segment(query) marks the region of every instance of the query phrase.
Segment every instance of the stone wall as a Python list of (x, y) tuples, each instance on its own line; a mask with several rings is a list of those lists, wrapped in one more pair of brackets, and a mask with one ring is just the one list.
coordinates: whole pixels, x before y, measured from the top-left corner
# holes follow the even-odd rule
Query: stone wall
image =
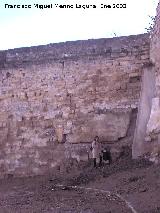
[(35, 47), (15, 49), (0, 52), (0, 155), (0, 167), (1, 175), (8, 173), (21, 174), (19, 175), (43, 174), (59, 163), (63, 159), (65, 152), (63, 144), (70, 143), (74, 143), (91, 142), (96, 135), (100, 136), (100, 140), (106, 142), (115, 141), (126, 136), (131, 122), (131, 118), (132, 110), (136, 108), (138, 104), (141, 86), (142, 67), (149, 61), (149, 36), (145, 34), (134, 36), (83, 41), (68, 42)]
[(136, 125), (133, 142), (132, 147), (132, 156), (133, 158), (137, 158), (145, 153), (147, 149), (146, 146), (147, 143), (145, 141), (147, 129), (147, 126), (150, 116), (152, 104), (152, 99), (154, 98), (155, 92), (155, 77), (154, 70), (152, 66), (146, 66), (148, 67), (144, 67), (143, 71), (142, 80), (141, 92), (139, 104), (138, 109), (138, 113), (137, 118)]
[(132, 151), (134, 159), (145, 154), (151, 158), (149, 159), (155, 162), (158, 162), (158, 156), (160, 153), (160, 1), (157, 8), (157, 14), (154, 27), (150, 34), (150, 59), (149, 63), (144, 70), (144, 74), (143, 78), (146, 79), (142, 87), (142, 95), (140, 101), (139, 108), (138, 117), (140, 117), (137, 121), (137, 127), (135, 128), (139, 130), (135, 132), (135, 136), (133, 142), (133, 149)]
[(146, 130), (147, 140), (149, 140), (151, 142), (156, 140), (157, 142), (158, 136), (160, 132), (160, 105), (159, 101), (160, 95), (160, 4), (159, 2), (157, 9), (157, 14), (155, 22), (155, 25), (151, 33), (150, 55), (150, 59), (153, 67), (153, 71), (155, 74), (155, 94), (152, 100), (152, 106), (149, 120), (147, 126), (147, 132)]
[(157, 7), (157, 9), (155, 23), (154, 27), (151, 33), (151, 42), (150, 47), (151, 45), (150, 51), (150, 55), (151, 61), (152, 61), (154, 65), (158, 65), (160, 62), (160, 54), (159, 56), (160, 48), (159, 40), (160, 32), (160, 2)]
[(160, 93), (160, 41), (159, 43), (160, 35), (160, 4), (159, 2), (157, 9), (157, 14), (155, 22), (155, 25), (151, 33), (151, 37), (150, 50), (150, 59), (153, 64), (155, 68), (156, 80), (156, 92), (159, 97)]

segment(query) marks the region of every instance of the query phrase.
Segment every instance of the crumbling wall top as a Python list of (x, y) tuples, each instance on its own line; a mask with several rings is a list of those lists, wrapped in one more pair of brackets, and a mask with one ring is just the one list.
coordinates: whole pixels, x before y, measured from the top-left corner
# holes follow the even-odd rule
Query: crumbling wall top
[(71, 60), (77, 59), (81, 57), (103, 55), (106, 57), (110, 58), (112, 52), (116, 52), (118, 57), (119, 57), (118, 53), (124, 53), (119, 56), (121, 57), (122, 55), (126, 56), (129, 52), (136, 51), (146, 45), (149, 46), (149, 34), (141, 34), (139, 35), (135, 35), (119, 37), (111, 38), (94, 39), (78, 41), (70, 41), (45, 45), (19, 48), (6, 50), (4, 51), (0, 51), (0, 68), (19, 66), (21, 64), (25, 65), (29, 63), (40, 64), (52, 60), (60, 60), (73, 59)]

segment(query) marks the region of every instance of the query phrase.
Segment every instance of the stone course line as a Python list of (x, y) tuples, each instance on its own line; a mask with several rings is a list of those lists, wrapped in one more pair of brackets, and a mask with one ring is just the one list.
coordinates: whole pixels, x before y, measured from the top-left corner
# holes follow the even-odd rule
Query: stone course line
[(124, 203), (125, 201), (126, 206), (133, 212), (131, 213), (138, 213), (135, 209), (131, 204), (131, 203), (127, 201), (124, 197), (117, 193), (114, 194), (109, 191), (105, 190), (103, 190), (95, 188), (86, 187), (74, 186), (68, 186), (67, 184), (67, 186), (59, 184), (57, 185), (53, 185), (56, 187), (66, 187), (74, 189), (78, 188), (76, 189), (82, 189), (96, 191), (103, 193), (108, 193), (108, 194), (110, 197), (112, 193), (114, 195), (116, 196), (122, 200)]

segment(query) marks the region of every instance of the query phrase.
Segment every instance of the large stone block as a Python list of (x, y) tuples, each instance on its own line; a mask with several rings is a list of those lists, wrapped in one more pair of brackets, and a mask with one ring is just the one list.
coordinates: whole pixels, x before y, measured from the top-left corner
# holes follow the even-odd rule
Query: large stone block
[(160, 109), (159, 98), (157, 97), (155, 98), (153, 98), (152, 101), (152, 105), (150, 117), (147, 125), (147, 129), (146, 134), (152, 137), (154, 137), (154, 135), (160, 133)]
[(130, 117), (131, 111), (121, 112), (116, 111), (118, 112), (108, 112), (104, 114), (96, 114), (90, 117), (86, 115), (86, 119), (82, 122), (80, 120), (76, 122), (76, 126), (78, 126), (73, 129), (73, 134), (68, 136), (68, 138), (69, 142), (73, 143), (86, 142), (91, 142), (96, 135), (98, 135), (99, 136), (101, 141), (117, 141), (118, 139), (126, 136), (130, 121)]

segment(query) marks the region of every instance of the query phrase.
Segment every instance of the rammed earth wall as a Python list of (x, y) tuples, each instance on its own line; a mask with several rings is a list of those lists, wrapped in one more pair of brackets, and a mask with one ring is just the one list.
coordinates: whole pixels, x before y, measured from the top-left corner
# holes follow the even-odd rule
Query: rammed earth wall
[(141, 78), (143, 66), (149, 61), (149, 34), (106, 39), (69, 42), (34, 47), (14, 49), (0, 52), (0, 155), (0, 173), (3, 174), (9, 173), (25, 175), (36, 174), (43, 174), (51, 168), (55, 166), (63, 153), (64, 145), (57, 145), (57, 141), (60, 143), (72, 143), (91, 142), (96, 135), (100, 136), (100, 140), (106, 142), (115, 141), (126, 136), (131, 122), (131, 118), (132, 110), (137, 108), (141, 86)]

